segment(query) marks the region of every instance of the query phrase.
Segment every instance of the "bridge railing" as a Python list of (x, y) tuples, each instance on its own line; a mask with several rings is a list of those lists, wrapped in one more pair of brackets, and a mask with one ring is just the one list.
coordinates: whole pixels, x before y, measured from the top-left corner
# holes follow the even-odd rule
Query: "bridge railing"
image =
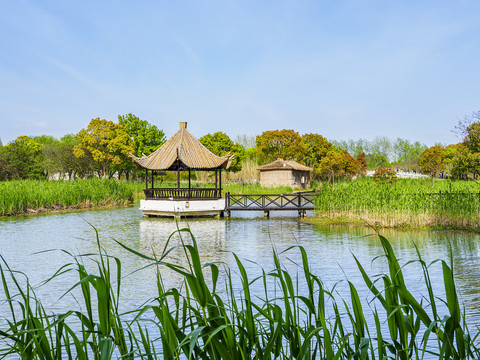
[(310, 193), (286, 194), (280, 194), (233, 195), (227, 192), (225, 195), (226, 203), (226, 210), (304, 210), (314, 210), (314, 205), (313, 201), (316, 194)]

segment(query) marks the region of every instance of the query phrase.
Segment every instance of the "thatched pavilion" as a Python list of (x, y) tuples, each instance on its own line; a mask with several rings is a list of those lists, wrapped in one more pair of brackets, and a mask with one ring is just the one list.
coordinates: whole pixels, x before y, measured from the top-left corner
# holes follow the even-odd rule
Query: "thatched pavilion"
[[(140, 158), (130, 155), (134, 163), (140, 168), (146, 170), (145, 200), (142, 200), (140, 208), (144, 215), (171, 216), (194, 215), (220, 215), (225, 207), (225, 202), (222, 198), (221, 172), (230, 166), (233, 156), (229, 155), (221, 157), (212, 153), (187, 131), (187, 122), (180, 122), (180, 129), (171, 138), (152, 154)], [(191, 188), (191, 174), (191, 170), (200, 171), (215, 171), (215, 186), (208, 188)], [(177, 172), (177, 187), (171, 188), (156, 188), (154, 182), (154, 175), (166, 171)], [(188, 188), (180, 188), (180, 171), (188, 171)]]
[(313, 169), (311, 168), (291, 160), (284, 160), (280, 158), (271, 163), (263, 165), (257, 168), (260, 172), (260, 184), (265, 187), (284, 186), (288, 186), (295, 188), (305, 189), (310, 187), (310, 175)]

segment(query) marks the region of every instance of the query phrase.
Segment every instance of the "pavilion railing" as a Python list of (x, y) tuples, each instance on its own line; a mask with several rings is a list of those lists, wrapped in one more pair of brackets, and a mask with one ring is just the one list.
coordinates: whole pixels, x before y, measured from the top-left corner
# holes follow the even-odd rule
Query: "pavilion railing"
[(221, 198), (221, 189), (215, 188), (197, 188), (193, 189), (181, 188), (155, 188), (151, 189), (145, 189), (144, 191), (146, 200), (165, 199), (217, 199)]

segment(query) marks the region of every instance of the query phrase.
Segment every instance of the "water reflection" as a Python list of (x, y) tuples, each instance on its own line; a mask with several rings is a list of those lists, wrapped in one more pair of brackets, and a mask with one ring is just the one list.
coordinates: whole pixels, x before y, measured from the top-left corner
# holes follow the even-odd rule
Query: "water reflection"
[[(59, 267), (73, 259), (61, 251), (42, 252), (53, 249), (64, 249), (76, 255), (97, 252), (95, 227), (99, 234), (101, 245), (109, 254), (122, 259), (122, 308), (127, 309), (135, 308), (156, 296), (156, 268), (150, 267), (137, 271), (147, 265), (146, 261), (120, 247), (113, 239), (135, 250), (153, 257), (161, 255), (171, 234), (180, 228), (189, 227), (197, 240), (203, 263), (214, 262), (230, 266), (235, 277), (236, 267), (232, 253), (236, 253), (244, 262), (251, 279), (261, 274), (261, 267), (268, 271), (274, 268), (272, 254), (274, 249), (279, 254), (282, 264), (293, 275), (298, 271), (301, 260), (298, 249), (286, 250), (296, 245), (302, 245), (307, 251), (313, 272), (321, 278), (329, 290), (335, 286), (341, 296), (348, 297), (347, 279), (359, 287), (361, 298), (371, 298), (366, 288), (362, 288), (363, 281), (353, 258), (354, 253), (371, 276), (388, 271), (380, 242), (372, 229), (362, 227), (314, 226), (300, 222), (295, 212), (273, 213), (270, 219), (263, 218), (262, 213), (234, 212), (231, 219), (190, 219), (177, 222), (171, 219), (143, 218), (137, 207), (22, 218), (8, 218), (0, 220), (0, 253), (14, 269), (23, 271), (29, 276), (32, 283), (37, 284), (51, 276)], [(402, 264), (417, 258), (415, 243), (427, 264), (437, 259), (448, 261), (453, 257), (458, 292), (465, 305), (469, 324), (480, 325), (480, 278), (480, 245), (478, 234), (446, 231), (428, 232), (403, 232), (382, 230), (381, 233), (389, 239)], [(71, 272), (38, 290), (42, 301), (56, 311), (62, 308), (78, 306), (72, 298), (66, 297), (59, 301), (60, 296), (77, 280), (75, 272)], [(412, 290), (420, 296), (425, 293), (419, 263), (413, 263), (405, 267), (405, 277)], [(443, 293), (443, 285), (441, 265), (437, 263), (430, 268), (434, 288), (440, 297)], [(166, 287), (179, 286), (182, 278), (160, 268)], [(169, 255), (169, 260), (187, 267), (184, 255), (179, 248)], [(181, 241), (179, 233), (170, 238), (170, 246), (180, 245)], [(182, 233), (182, 241), (191, 242), (188, 234)], [(81, 259), (92, 269), (93, 265), (85, 259)], [(235, 287), (240, 289), (240, 283), (236, 280)], [(263, 287), (259, 283), (257, 291)]]

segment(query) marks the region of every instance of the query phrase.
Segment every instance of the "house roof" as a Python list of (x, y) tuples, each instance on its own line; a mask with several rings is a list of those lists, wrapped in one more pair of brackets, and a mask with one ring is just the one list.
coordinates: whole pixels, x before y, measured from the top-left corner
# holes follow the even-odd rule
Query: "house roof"
[(313, 169), (304, 165), (298, 163), (292, 160), (285, 160), (278, 158), (278, 159), (271, 163), (263, 165), (257, 168), (259, 171), (278, 170), (287, 170), (308, 171), (313, 171)]
[(133, 161), (138, 167), (150, 170), (185, 170), (189, 169), (202, 170), (227, 169), (230, 165), (234, 155), (228, 154), (222, 157), (216, 155), (211, 152), (192, 135), (187, 131), (187, 122), (180, 122), (180, 129), (166, 142), (152, 154), (140, 158), (130, 154)]

